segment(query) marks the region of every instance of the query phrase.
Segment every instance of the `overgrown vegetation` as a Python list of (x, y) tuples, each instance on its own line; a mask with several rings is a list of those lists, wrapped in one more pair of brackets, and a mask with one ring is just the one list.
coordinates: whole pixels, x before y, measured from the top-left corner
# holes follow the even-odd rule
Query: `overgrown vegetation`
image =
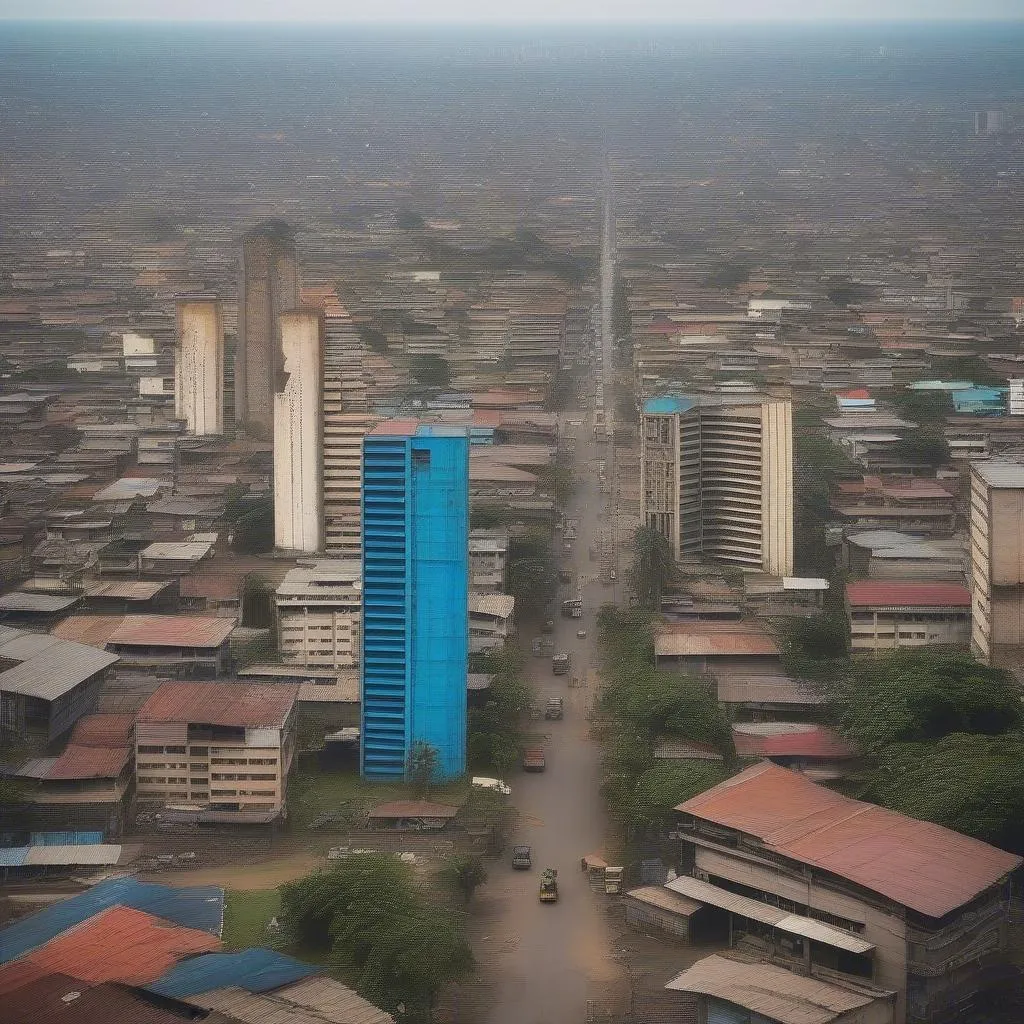
[(703, 280), (704, 286), (730, 289), (749, 280), (752, 269), (750, 264), (739, 261), (721, 261), (714, 265), (711, 271)]
[(896, 390), (889, 396), (888, 400), (899, 415), (914, 423), (924, 427), (941, 425), (951, 410), (950, 395), (944, 391), (917, 391), (906, 388)]
[(948, 463), (950, 456), (950, 447), (944, 436), (935, 428), (919, 428), (909, 432), (894, 445), (894, 455), (908, 462), (934, 467), (938, 467)]
[[(598, 615), (598, 635), (604, 684), (599, 700), (604, 739), (603, 790), (610, 809), (622, 825), (628, 841), (665, 830), (672, 822), (675, 806), (727, 778), (734, 771), (735, 753), (728, 723), (705, 681), (684, 674), (661, 672), (653, 667), (654, 617), (648, 609), (623, 610), (606, 604)], [(721, 760), (659, 762), (653, 755), (658, 742), (673, 739), (708, 744), (721, 756)]]
[(513, 236), (494, 240), (482, 248), (463, 249), (430, 237), (422, 239), (427, 258), (433, 263), (453, 272), (478, 272), (483, 269), (507, 270), (514, 269), (545, 270), (555, 274), (571, 285), (580, 286), (595, 274), (598, 262), (594, 257), (562, 252), (543, 240), (534, 231), (519, 229)]
[(1024, 755), (1024, 720), (1018, 684), (1008, 673), (982, 665), (965, 653), (918, 649), (852, 661), (827, 687), (831, 717), (840, 730), (862, 750), (865, 759), (857, 795), (907, 815), (936, 823), (1017, 852), (1024, 852), (1024, 792), (1019, 783), (1019, 766)]
[(795, 534), (801, 541), (796, 550), (797, 571), (803, 574), (822, 577), (829, 576), (831, 561), (825, 544), (824, 527), (832, 517), (830, 499), (833, 488), (841, 477), (856, 472), (856, 468), (846, 453), (828, 438), (819, 417), (808, 409), (794, 427), (794, 464), (795, 486), (794, 517)]
[(329, 962), (349, 980), (360, 994), (386, 1010), (401, 1013), (403, 1021), (429, 1022), (439, 993), (443, 986), (465, 975), (473, 969), (473, 958), (458, 915), (431, 903), (417, 883), (411, 868), (391, 855), (363, 853), (350, 856), (328, 871), (319, 871), (281, 887), (282, 907), (290, 937), (304, 946), (327, 953)]
[(531, 530), (525, 533), (513, 536), (509, 541), (506, 562), (506, 592), (512, 595), (516, 600), (515, 616), (517, 621), (534, 618), (554, 600), (558, 581), (556, 564), (550, 540), (543, 531)]
[(659, 609), (662, 594), (665, 588), (675, 578), (676, 570), (672, 549), (667, 539), (653, 527), (641, 526), (636, 529), (633, 539), (633, 560), (628, 573), (628, 583), (638, 602), (644, 607), (655, 610)]
[(493, 771), (496, 776), (503, 778), (515, 767), (521, 756), (523, 744), (520, 721), (532, 698), (532, 691), (523, 678), (523, 660), (519, 649), (509, 645), (503, 649), (488, 655), (482, 660), (481, 670), (493, 676), (484, 706), (470, 709), (468, 715), (467, 760), (472, 769), (480, 771)]
[(413, 379), (422, 385), (431, 387), (446, 388), (450, 386), (451, 378), (451, 370), (447, 361), (440, 356), (432, 354), (414, 356), (410, 361), (409, 371)]

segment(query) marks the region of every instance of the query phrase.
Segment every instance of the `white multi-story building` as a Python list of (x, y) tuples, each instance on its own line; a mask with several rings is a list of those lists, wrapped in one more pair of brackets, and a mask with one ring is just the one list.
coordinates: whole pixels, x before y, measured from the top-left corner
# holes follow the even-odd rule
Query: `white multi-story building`
[(218, 435), (224, 432), (223, 400), (224, 362), (224, 333), (220, 302), (213, 300), (185, 300), (177, 304), (177, 333), (175, 349), (175, 416), (185, 421), (187, 432), (198, 435)]
[(275, 602), (277, 614), (279, 650), (283, 661), (290, 664), (339, 668), (354, 668), (359, 664), (362, 599), (362, 569), (359, 560), (319, 560), (290, 570), (276, 591)]
[(321, 457), (322, 429), (322, 355), (323, 323), (319, 312), (293, 311), (279, 316), (279, 333), (281, 366), (273, 399), (274, 463), (275, 546), (280, 549), (311, 553), (323, 550), (323, 465)]
[(669, 542), (676, 559), (705, 557), (780, 576), (794, 575), (792, 405), (788, 400), (747, 396), (698, 396), (670, 395), (645, 401), (642, 416), (641, 488), (642, 522), (659, 531)]

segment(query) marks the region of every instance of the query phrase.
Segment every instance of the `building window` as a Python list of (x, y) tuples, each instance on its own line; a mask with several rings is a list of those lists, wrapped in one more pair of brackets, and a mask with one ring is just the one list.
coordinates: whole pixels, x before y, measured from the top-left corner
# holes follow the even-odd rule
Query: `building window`
[(419, 468), (426, 468), (430, 466), (431, 455), (429, 450), (425, 449), (412, 449), (412, 465)]

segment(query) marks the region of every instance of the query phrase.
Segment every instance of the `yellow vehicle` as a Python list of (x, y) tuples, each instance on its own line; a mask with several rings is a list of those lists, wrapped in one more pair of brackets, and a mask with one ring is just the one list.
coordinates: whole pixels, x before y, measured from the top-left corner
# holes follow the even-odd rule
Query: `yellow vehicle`
[(541, 902), (557, 902), (558, 896), (557, 869), (545, 868), (541, 875), (539, 889), (539, 898)]

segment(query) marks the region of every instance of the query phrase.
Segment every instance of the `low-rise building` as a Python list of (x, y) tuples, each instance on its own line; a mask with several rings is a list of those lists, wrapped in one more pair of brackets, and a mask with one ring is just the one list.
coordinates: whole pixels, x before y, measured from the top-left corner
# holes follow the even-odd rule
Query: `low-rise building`
[[(1023, 859), (942, 827), (845, 797), (784, 768), (762, 761), (678, 807), (684, 873), (666, 884), (670, 890), (715, 911), (728, 925), (729, 942), (743, 958), (734, 962), (773, 968), (753, 973), (732, 965), (722, 987), (711, 987), (708, 975), (720, 957), (706, 958), (668, 984), (670, 988), (701, 994), (707, 1021), (748, 1020), (879, 1021), (894, 1024), (940, 1024), (957, 1021), (1005, 955), (1011, 876)], [(820, 985), (817, 1017), (786, 1015), (787, 1004), (815, 1003), (813, 985)], [(863, 1001), (832, 1004), (834, 987), (846, 991), (862, 989)]]
[(173, 669), (176, 673), (205, 677), (223, 675), (230, 663), (228, 639), (235, 626), (234, 619), (179, 615), (140, 615), (106, 616), (72, 615), (54, 627), (53, 634), (62, 639), (93, 644), (117, 655), (125, 665), (132, 668), (159, 671)]
[(846, 590), (846, 605), (851, 634), (851, 653), (876, 653), (899, 649), (954, 645), (965, 646), (971, 639), (971, 593), (966, 587), (955, 583), (916, 581), (859, 581), (848, 584)]
[(278, 634), (278, 647), (283, 661), (290, 664), (352, 668), (359, 664), (362, 599), (362, 566), (358, 560), (319, 560), (298, 566), (288, 572), (275, 594)]
[(469, 545), (470, 590), (480, 593), (499, 593), (503, 591), (508, 543), (507, 531), (486, 529), (475, 529), (470, 532)]
[(483, 653), (503, 646), (512, 629), (512, 618), (515, 606), (515, 597), (504, 594), (488, 594), (470, 593), (469, 598), (469, 653)]
[(7, 626), (0, 626), (0, 665), (6, 666), (0, 673), (0, 735), (7, 739), (35, 738), (47, 742), (57, 739), (71, 728), (77, 720), (95, 708), (106, 671), (118, 660), (118, 655), (95, 646), (64, 639), (54, 635), (28, 632)]
[(153, 803), (198, 813), (203, 820), (238, 821), (271, 821), (282, 814), (286, 797), (287, 778), (295, 748), (295, 708), (299, 687), (289, 684), (242, 685), (236, 682), (168, 682), (160, 686), (137, 713), (135, 736), (136, 787), (139, 804)]
[(655, 638), (655, 660), (658, 668), (690, 672), (715, 674), (722, 671), (738, 674), (781, 674), (782, 670), (779, 648), (775, 640), (762, 626), (749, 622), (708, 622), (664, 623), (658, 627)]

